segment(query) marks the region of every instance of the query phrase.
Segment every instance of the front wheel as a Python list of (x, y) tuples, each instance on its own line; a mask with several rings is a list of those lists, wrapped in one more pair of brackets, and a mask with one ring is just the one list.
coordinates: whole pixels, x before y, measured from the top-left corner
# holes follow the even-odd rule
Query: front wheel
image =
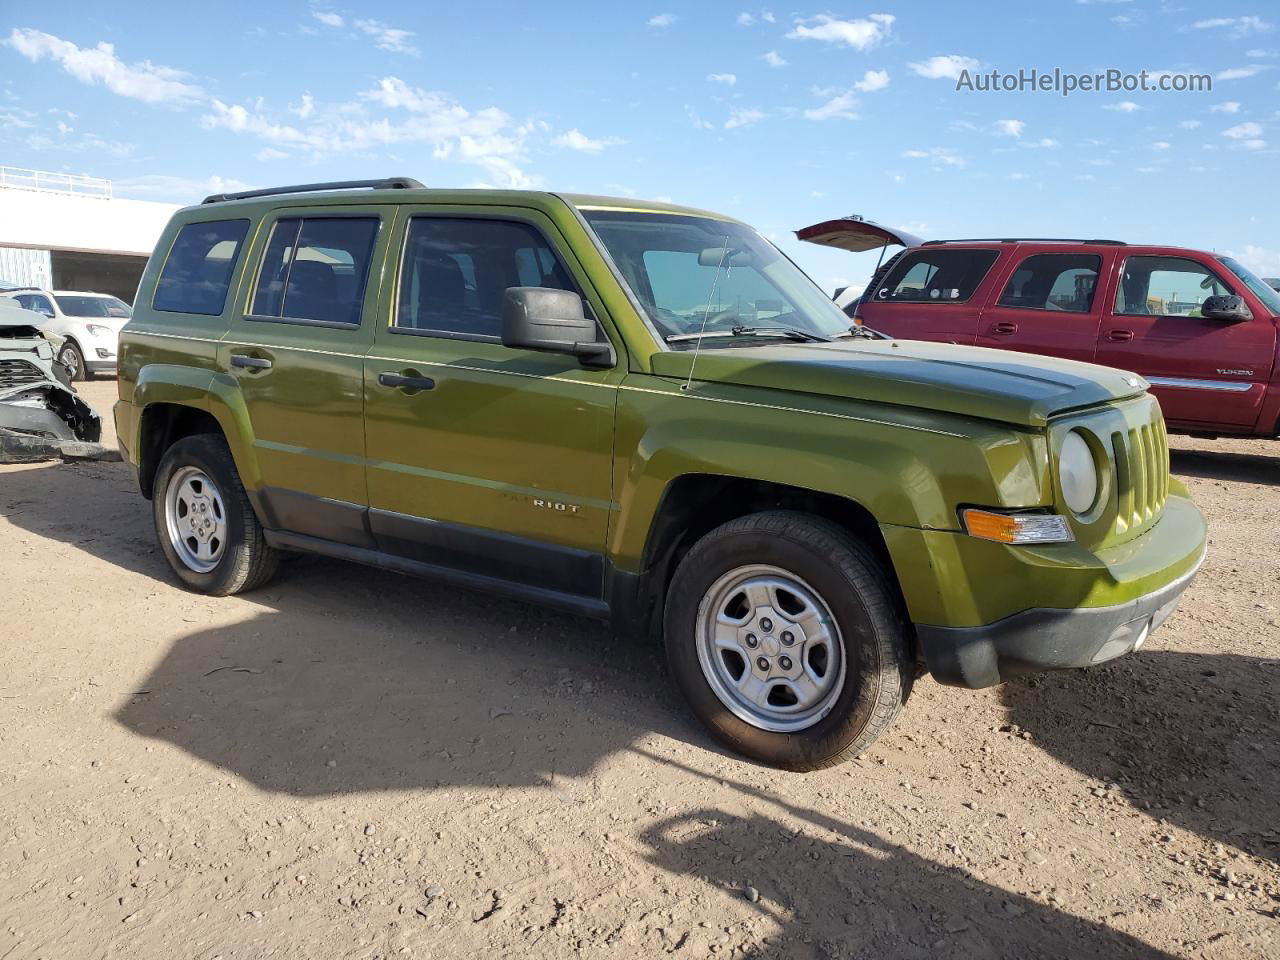
[(153, 497), (154, 520), (161, 549), (173, 570), (188, 587), (206, 594), (224, 596), (252, 589), (268, 581), (277, 569), (279, 553), (268, 545), (223, 437), (205, 433), (180, 439), (164, 454), (156, 474)]
[(752, 515), (725, 524), (699, 540), (681, 562), (672, 581), (665, 612), (666, 648), (673, 675), (696, 715), (720, 741), (749, 757), (786, 770), (809, 771), (833, 765), (864, 750), (890, 726), (909, 694), (912, 677), (907, 628), (886, 570), (872, 551), (837, 525), (806, 514), (779, 511)]
[(86, 380), (87, 372), (83, 356), (77, 345), (73, 341), (67, 340), (59, 352), (57, 360), (67, 371), (69, 378), (74, 382)]

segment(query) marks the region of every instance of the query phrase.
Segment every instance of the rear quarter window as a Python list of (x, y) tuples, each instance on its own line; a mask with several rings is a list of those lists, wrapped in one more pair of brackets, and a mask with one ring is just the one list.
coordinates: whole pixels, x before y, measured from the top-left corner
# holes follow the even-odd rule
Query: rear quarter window
[(908, 253), (889, 271), (870, 299), (876, 302), (912, 302), (961, 303), (970, 299), (1000, 255), (996, 250), (969, 249), (959, 250), (939, 248), (917, 250)]
[(249, 225), (249, 219), (237, 219), (188, 223), (182, 227), (166, 259), (153, 297), (152, 308), (158, 311), (220, 316), (223, 311), (229, 286)]

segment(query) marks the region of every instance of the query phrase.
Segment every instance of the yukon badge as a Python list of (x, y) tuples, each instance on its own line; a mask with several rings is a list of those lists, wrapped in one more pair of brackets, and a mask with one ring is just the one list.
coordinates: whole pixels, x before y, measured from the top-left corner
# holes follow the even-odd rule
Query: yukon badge
[(1241, 369), (1229, 369), (1217, 368), (1216, 373), (1223, 375), (1246, 376), (1253, 376), (1254, 372), (1253, 370)]

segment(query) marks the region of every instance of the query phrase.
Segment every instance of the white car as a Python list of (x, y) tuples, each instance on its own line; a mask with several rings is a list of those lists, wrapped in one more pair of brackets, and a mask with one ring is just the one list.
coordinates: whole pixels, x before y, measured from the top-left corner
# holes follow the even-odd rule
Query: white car
[(119, 332), (131, 317), (131, 307), (118, 298), (105, 294), (65, 290), (49, 291), (32, 288), (21, 288), (0, 293), (4, 297), (15, 300), (24, 308), (40, 314), (47, 318), (41, 329), (63, 340), (57, 358), (69, 372), (73, 380), (82, 380), (91, 375), (101, 373), (115, 374)]

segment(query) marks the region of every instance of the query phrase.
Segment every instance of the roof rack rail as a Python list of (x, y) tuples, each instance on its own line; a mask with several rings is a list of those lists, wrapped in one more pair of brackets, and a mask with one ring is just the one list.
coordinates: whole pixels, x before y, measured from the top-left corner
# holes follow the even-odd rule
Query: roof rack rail
[(299, 193), (363, 188), (378, 189), (421, 189), (425, 185), (415, 179), (407, 177), (391, 177), (378, 179), (339, 181), (286, 186), (210, 195), (203, 200), (203, 204), (215, 203), (233, 200), (254, 198)]
[(962, 238), (943, 240), (930, 240), (921, 245), (941, 245), (951, 243), (976, 243), (980, 242), (1007, 243), (1023, 242), (1030, 243), (1066, 243), (1108, 245), (1127, 245), (1125, 241), (1104, 239), (1052, 238), (1012, 237), (990, 237), (988, 238)]

